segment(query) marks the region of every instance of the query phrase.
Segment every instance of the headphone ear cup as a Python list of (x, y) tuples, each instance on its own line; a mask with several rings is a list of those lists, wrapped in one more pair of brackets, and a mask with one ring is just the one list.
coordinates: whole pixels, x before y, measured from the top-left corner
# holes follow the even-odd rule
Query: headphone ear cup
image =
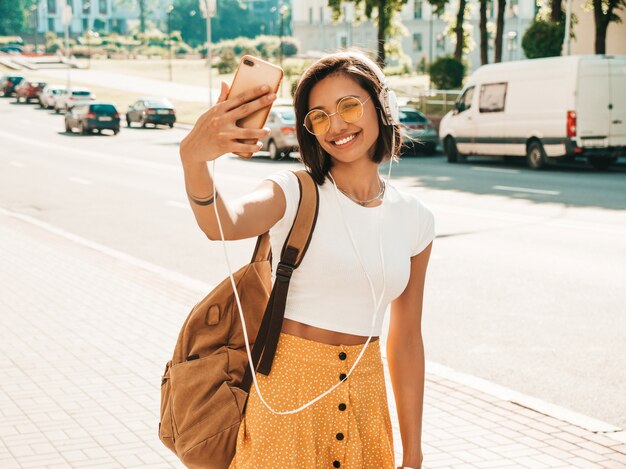
[(397, 101), (396, 95), (394, 91), (389, 90), (387, 93), (388, 105), (389, 112), (390, 116), (390, 124), (399, 124), (399, 107)]

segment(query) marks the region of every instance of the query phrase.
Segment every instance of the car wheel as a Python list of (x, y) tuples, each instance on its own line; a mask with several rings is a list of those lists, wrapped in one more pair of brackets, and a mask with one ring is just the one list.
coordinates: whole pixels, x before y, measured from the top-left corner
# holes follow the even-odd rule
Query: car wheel
[(459, 155), (455, 141), (453, 137), (447, 137), (444, 142), (444, 149), (449, 163), (455, 163), (459, 160)]
[(55, 106), (55, 114), (59, 114), (60, 113), (60, 109), (59, 108)]
[(545, 152), (542, 145), (540, 141), (534, 140), (528, 145), (527, 150), (527, 154), (526, 158), (527, 164), (531, 169), (538, 170), (545, 168), (546, 164), (546, 157)]
[(425, 145), (424, 152), (427, 154), (431, 154), (435, 153), (436, 149), (436, 144), (434, 143), (429, 143)]
[(117, 128), (113, 129), (114, 136), (115, 135), (117, 135), (120, 131), (120, 129), (118, 128)]
[(269, 156), (271, 160), (275, 160), (279, 158), (280, 155), (279, 150), (276, 144), (273, 140), (271, 140), (268, 145)]
[(72, 130), (71, 125), (70, 127), (67, 121), (65, 123), (65, 132), (68, 133), (73, 133)]
[(140, 121), (141, 126), (142, 128), (146, 128), (147, 126), (146, 118), (144, 117), (142, 117)]
[(128, 128), (132, 127), (131, 126), (131, 122), (129, 118), (130, 117), (126, 117), (126, 123)]
[(84, 123), (81, 122), (79, 125), (79, 133), (82, 135), (86, 135), (88, 131), (85, 126)]
[(612, 164), (616, 162), (617, 158), (615, 157), (588, 157), (587, 162), (597, 170), (607, 170)]
[(174, 123), (170, 123), (168, 124), (170, 128), (173, 128), (174, 127)]

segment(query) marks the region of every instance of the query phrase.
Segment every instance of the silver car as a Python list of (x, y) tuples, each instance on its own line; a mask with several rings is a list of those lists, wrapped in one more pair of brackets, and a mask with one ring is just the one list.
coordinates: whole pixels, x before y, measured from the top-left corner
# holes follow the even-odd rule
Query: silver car
[(55, 107), (55, 102), (58, 96), (62, 95), (66, 90), (66, 85), (58, 85), (50, 84), (45, 86), (40, 96), (40, 107), (47, 109)]
[(283, 105), (275, 105), (271, 110), (265, 125), (270, 128), (271, 132), (261, 140), (263, 144), (262, 150), (268, 151), (269, 155), (272, 160), (289, 156), (291, 152), (297, 152), (298, 149), (295, 126), (295, 112), (293, 106)]
[(400, 107), (399, 114), (403, 137), (403, 144), (405, 145), (404, 152), (410, 154), (414, 154), (418, 152), (432, 154), (435, 150), (439, 140), (437, 131), (432, 125), (430, 121), (419, 111), (411, 107)]

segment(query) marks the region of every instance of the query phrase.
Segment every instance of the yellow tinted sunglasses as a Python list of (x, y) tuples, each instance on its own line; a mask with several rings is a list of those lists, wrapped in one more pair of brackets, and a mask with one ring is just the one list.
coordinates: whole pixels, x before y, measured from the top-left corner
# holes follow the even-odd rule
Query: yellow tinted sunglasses
[(353, 123), (359, 120), (363, 114), (363, 105), (372, 97), (369, 97), (363, 101), (356, 97), (352, 96), (347, 96), (340, 99), (337, 104), (337, 109), (335, 113), (329, 114), (320, 109), (313, 109), (306, 114), (304, 121), (304, 126), (312, 135), (324, 135), (330, 128), (330, 118), (337, 114), (347, 123)]

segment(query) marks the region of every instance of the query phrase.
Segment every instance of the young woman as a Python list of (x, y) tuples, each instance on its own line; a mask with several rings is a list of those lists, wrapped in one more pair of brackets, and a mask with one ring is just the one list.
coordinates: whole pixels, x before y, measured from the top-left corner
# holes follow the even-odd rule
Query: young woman
[[(395, 465), (393, 439), (379, 341), (385, 309), (391, 302), (391, 314), (386, 353), (399, 418), (404, 468), (422, 468), (421, 440), (424, 384), (424, 353), (421, 332), (422, 305), (425, 277), (434, 235), (434, 215), (414, 196), (399, 190), (379, 177), (379, 164), (395, 159), (401, 143), (400, 128), (393, 116), (382, 73), (372, 61), (358, 53), (335, 53), (315, 62), (302, 76), (295, 95), (296, 127), (302, 162), (319, 187), (319, 216), (306, 256), (292, 277), (282, 330), (270, 376), (257, 374), (258, 386), (265, 401), (278, 412), (296, 409), (320, 395), (340, 381), (340, 386), (300, 412), (279, 415), (267, 409), (252, 386), (246, 412), (239, 430), (236, 454), (230, 469), (308, 468), (393, 469)], [(225, 102), (228, 87), (224, 82), (218, 103), (202, 116), (180, 146), (187, 192), (198, 224), (210, 240), (221, 239), (212, 203), (217, 205), (225, 239), (232, 240), (255, 237), (269, 230), (273, 253), (279, 253), (295, 217), (299, 196), (298, 178), (290, 171), (282, 171), (259, 184), (252, 192), (236, 200), (213, 199), (213, 182), (206, 164), (229, 152), (255, 153), (261, 146), (239, 143), (241, 139), (261, 139), (270, 129), (248, 130), (235, 126), (238, 119), (272, 103), (276, 96), (262, 88)], [(274, 255), (274, 272), (278, 260)]]

